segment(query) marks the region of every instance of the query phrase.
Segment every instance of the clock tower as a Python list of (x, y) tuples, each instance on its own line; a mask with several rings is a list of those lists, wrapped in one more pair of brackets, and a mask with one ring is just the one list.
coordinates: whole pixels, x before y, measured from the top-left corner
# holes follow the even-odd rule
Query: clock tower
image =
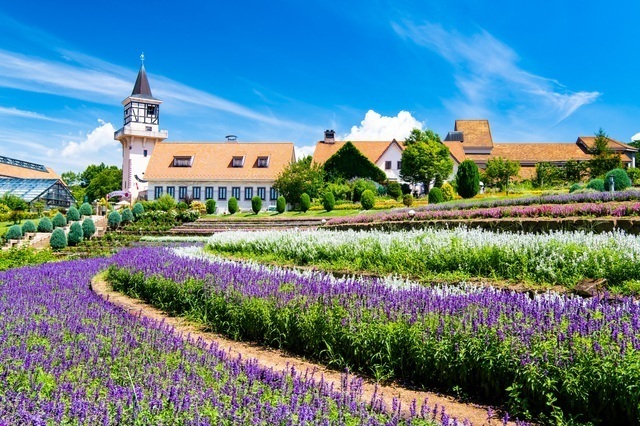
[(113, 134), (115, 139), (121, 142), (123, 158), (122, 169), (123, 174), (122, 190), (130, 193), (131, 202), (135, 202), (140, 197), (146, 197), (148, 188), (147, 182), (144, 176), (151, 156), (156, 144), (161, 142), (168, 137), (168, 132), (159, 128), (159, 112), (161, 101), (153, 97), (151, 91), (144, 65), (144, 54), (141, 58), (142, 63), (131, 95), (121, 102), (124, 107), (124, 126)]

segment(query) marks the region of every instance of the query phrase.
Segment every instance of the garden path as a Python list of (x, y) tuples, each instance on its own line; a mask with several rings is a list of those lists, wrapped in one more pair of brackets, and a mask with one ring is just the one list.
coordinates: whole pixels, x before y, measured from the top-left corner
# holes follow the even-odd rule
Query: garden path
[[(300, 357), (294, 356), (286, 352), (244, 342), (235, 341), (219, 334), (203, 331), (203, 327), (179, 317), (172, 317), (140, 300), (129, 297), (113, 290), (110, 284), (105, 281), (103, 275), (97, 275), (92, 281), (92, 289), (99, 296), (132, 314), (156, 320), (163, 321), (173, 327), (176, 333), (185, 339), (189, 338), (196, 339), (201, 338), (208, 344), (215, 342), (232, 356), (241, 356), (246, 359), (256, 358), (262, 366), (276, 370), (282, 370), (294, 368), (298, 371), (315, 371), (316, 376), (322, 374), (326, 382), (333, 382), (335, 390), (341, 387), (341, 372), (329, 369), (324, 366), (309, 362)], [(404, 388), (397, 385), (377, 385), (369, 380), (365, 380), (363, 386), (363, 400), (369, 401), (377, 388), (378, 394), (382, 393), (384, 401), (387, 407), (391, 407), (394, 396), (400, 400), (403, 414), (408, 414), (411, 403), (415, 399), (418, 405), (426, 399), (429, 407), (444, 407), (449, 416), (455, 417), (461, 421), (467, 418), (474, 426), (483, 425), (498, 425), (503, 423), (496, 414), (490, 421), (487, 417), (488, 407), (475, 404), (460, 402), (451, 397), (431, 392), (419, 391)], [(510, 426), (516, 424), (509, 421)]]

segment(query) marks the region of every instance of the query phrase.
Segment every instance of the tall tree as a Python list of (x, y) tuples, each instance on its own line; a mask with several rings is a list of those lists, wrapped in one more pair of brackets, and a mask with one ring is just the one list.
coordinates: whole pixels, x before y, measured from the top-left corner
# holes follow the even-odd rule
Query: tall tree
[(450, 175), (453, 170), (453, 163), (448, 149), (440, 140), (439, 136), (435, 133), (431, 131), (423, 131), (419, 129), (413, 129), (410, 135), (405, 141), (405, 148), (402, 154), (402, 159), (400, 175), (403, 180), (410, 182), (414, 184), (423, 183), (426, 192), (434, 179), (444, 180)]
[(592, 178), (605, 175), (609, 171), (617, 168), (621, 168), (622, 165), (620, 155), (615, 153), (614, 152), (609, 145), (609, 137), (601, 127), (595, 134), (594, 144), (588, 152), (594, 157), (589, 162), (589, 172)]
[(299, 203), (300, 198), (303, 193), (307, 194), (312, 198), (316, 198), (324, 183), (324, 171), (322, 166), (312, 161), (312, 156), (306, 156), (298, 161), (287, 166), (279, 175), (273, 185), (288, 202), (295, 205)]
[(488, 160), (484, 175), (486, 180), (487, 180), (492, 184), (497, 184), (501, 190), (508, 192), (508, 186), (511, 178), (517, 175), (520, 169), (520, 165), (519, 162), (506, 159), (500, 157), (496, 157)]
[(122, 171), (116, 167), (109, 167), (104, 169), (92, 178), (85, 191), (89, 201), (91, 201), (105, 197), (109, 193), (113, 191), (121, 189), (122, 179)]
[(347, 141), (344, 145), (325, 162), (323, 166), (325, 171), (325, 179), (333, 181), (340, 178), (348, 180), (357, 177), (370, 179), (380, 183), (387, 180), (386, 174), (355, 147), (351, 142)]
[(474, 197), (479, 191), (479, 171), (477, 165), (471, 160), (464, 160), (458, 168), (456, 177), (458, 189), (458, 194), (465, 199)]

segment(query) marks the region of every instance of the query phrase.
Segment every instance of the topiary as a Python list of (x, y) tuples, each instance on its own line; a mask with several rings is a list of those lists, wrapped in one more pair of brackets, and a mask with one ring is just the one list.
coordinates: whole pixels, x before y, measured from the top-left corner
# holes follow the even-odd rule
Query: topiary
[(586, 188), (591, 189), (593, 189), (601, 192), (605, 190), (604, 186), (604, 182), (603, 179), (600, 179), (597, 178), (590, 180), (587, 185)]
[(82, 227), (83, 235), (84, 239), (89, 239), (95, 234), (96, 230), (95, 224), (93, 220), (90, 218), (86, 218), (82, 223)]
[(604, 186), (605, 190), (610, 191), (610, 180), (612, 176), (614, 185), (613, 190), (618, 191), (623, 190), (631, 186), (632, 183), (626, 171), (620, 168), (615, 169), (611, 170), (605, 175)]
[(49, 218), (45, 217), (43, 217), (39, 222), (37, 227), (37, 231), (40, 232), (44, 232), (48, 233), (53, 231), (53, 226), (52, 222)]
[(228, 202), (228, 210), (230, 214), (235, 214), (239, 209), (238, 205), (238, 201), (235, 197), (231, 197)]
[(67, 221), (65, 217), (59, 211), (54, 217), (52, 221), (53, 228), (65, 227), (67, 225)]
[(441, 188), (442, 193), (444, 202), (445, 201), (449, 201), (453, 200), (455, 196), (455, 192), (453, 187), (450, 183), (446, 182), (444, 182)]
[(67, 240), (67, 236), (62, 228), (56, 228), (53, 232), (50, 238), (50, 245), (52, 249), (57, 250), (61, 249), (66, 248), (68, 244)]
[(209, 214), (215, 214), (216, 210), (216, 201), (212, 199), (208, 199), (205, 203), (206, 209), (206, 213)]
[(121, 215), (123, 224), (130, 223), (134, 220), (134, 217), (132, 212), (129, 208), (125, 208), (124, 210), (123, 208)]
[(466, 199), (471, 198), (478, 194), (479, 190), (479, 183), (480, 179), (479, 170), (476, 164), (470, 160), (465, 160), (460, 165), (456, 174), (457, 186), (457, 191), (460, 196)]
[(310, 207), (311, 203), (310, 197), (307, 193), (303, 193), (300, 198), (300, 209), (303, 213), (308, 211)]
[(22, 226), (22, 233), (24, 234), (28, 233), (32, 233), (36, 232), (37, 229), (36, 226), (33, 221), (29, 220), (27, 220)]
[(276, 205), (276, 209), (279, 214), (284, 213), (286, 209), (286, 201), (284, 197), (285, 196), (280, 196), (277, 198)]
[(387, 187), (387, 194), (391, 197), (395, 199), (396, 199), (402, 195), (402, 189), (401, 185), (397, 182), (393, 181), (395, 182), (390, 182)]
[(437, 204), (443, 202), (444, 200), (443, 194), (441, 189), (440, 188), (434, 187), (429, 191), (428, 196), (428, 200), (429, 204)]
[(583, 185), (579, 184), (580, 183), (576, 183), (570, 186), (569, 193), (572, 193), (579, 190), (583, 188)]
[(75, 222), (71, 224), (69, 232), (67, 241), (70, 246), (74, 246), (78, 244), (83, 238), (83, 231), (82, 226), (79, 222)]
[(142, 217), (142, 216), (144, 213), (144, 208), (142, 204), (143, 203), (137, 202), (133, 207), (132, 213), (133, 213), (135, 220), (137, 220)]
[(254, 214), (258, 214), (262, 208), (262, 199), (258, 196), (254, 196), (253, 198), (252, 196), (251, 202), (252, 212), (253, 210)]
[(335, 198), (332, 191), (327, 191), (323, 196), (322, 202), (324, 209), (328, 212), (332, 211), (334, 209), (335, 205)]
[(111, 229), (117, 229), (121, 222), (122, 222), (122, 218), (119, 212), (117, 211), (112, 211), (108, 216), (107, 220), (108, 224)]
[(72, 206), (68, 209), (67, 214), (67, 220), (68, 222), (77, 221), (80, 219), (80, 214), (78, 210), (73, 206)]
[(20, 225), (12, 225), (7, 231), (5, 234), (5, 240), (9, 240), (12, 239), (17, 240), (21, 239), (23, 235), (22, 228)]
[(80, 207), (79, 211), (80, 215), (85, 216), (89, 216), (93, 215), (93, 209), (90, 203), (83, 203)]
[(369, 210), (373, 208), (375, 204), (375, 196), (372, 190), (366, 189), (361, 195), (360, 201), (363, 209), (365, 210)]
[(414, 197), (409, 193), (405, 194), (404, 193), (402, 201), (405, 206), (409, 207), (413, 204), (414, 200)]

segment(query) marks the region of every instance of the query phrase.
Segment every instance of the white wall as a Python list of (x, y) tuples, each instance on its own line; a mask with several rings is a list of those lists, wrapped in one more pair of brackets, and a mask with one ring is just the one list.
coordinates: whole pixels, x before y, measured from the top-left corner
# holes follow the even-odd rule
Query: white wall
[[(380, 169), (384, 171), (387, 176), (388, 180), (402, 182), (400, 175), (400, 169), (398, 168), (398, 164), (401, 160), (402, 155), (402, 151), (397, 145), (393, 144), (385, 152), (377, 162), (376, 164)], [(391, 161), (391, 169), (385, 169), (385, 164), (387, 161)]]
[[(270, 191), (274, 181), (206, 181), (199, 180), (189, 181), (159, 181), (155, 180), (149, 182), (148, 191), (148, 200), (155, 200), (155, 188), (159, 186), (163, 188), (162, 193), (163, 195), (167, 193), (167, 187), (172, 185), (175, 189), (174, 198), (179, 202), (179, 187), (186, 186), (188, 196), (193, 196), (193, 186), (199, 186), (201, 192), (199, 201), (206, 202), (206, 196), (205, 187), (214, 187), (213, 196), (219, 213), (228, 212), (228, 201), (232, 196), (232, 187), (240, 187), (240, 197), (238, 200), (238, 204), (242, 211), (251, 211), (251, 199), (245, 199), (245, 188), (249, 187), (253, 189), (252, 196), (258, 195), (258, 187), (265, 187), (265, 198), (262, 202), (262, 210), (266, 210), (268, 206), (276, 204), (276, 200), (271, 200)], [(219, 199), (221, 186), (226, 188), (226, 200)]]

